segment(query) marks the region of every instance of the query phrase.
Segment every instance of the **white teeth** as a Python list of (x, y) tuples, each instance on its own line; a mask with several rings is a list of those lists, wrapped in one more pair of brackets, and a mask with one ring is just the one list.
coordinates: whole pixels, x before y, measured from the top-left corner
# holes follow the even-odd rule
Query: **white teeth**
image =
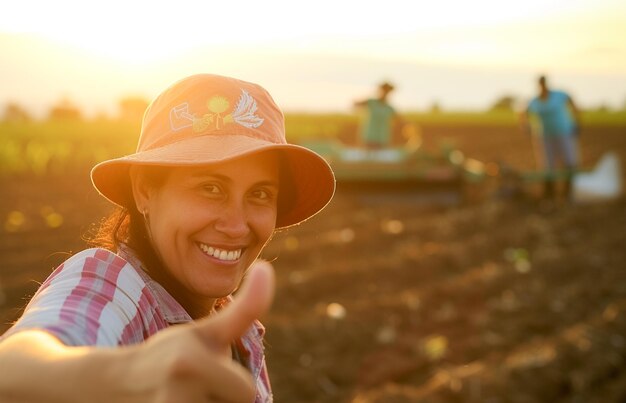
[(228, 251), (219, 249), (212, 247), (206, 245), (201, 243), (199, 245), (202, 250), (208, 255), (224, 261), (233, 261), (238, 259), (241, 255), (242, 251), (241, 249)]

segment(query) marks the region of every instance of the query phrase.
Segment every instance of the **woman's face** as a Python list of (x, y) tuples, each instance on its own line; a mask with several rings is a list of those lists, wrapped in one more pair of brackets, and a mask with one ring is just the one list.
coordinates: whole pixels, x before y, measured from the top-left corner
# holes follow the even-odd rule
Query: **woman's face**
[(187, 298), (209, 301), (231, 294), (239, 284), (246, 270), (258, 256), (275, 229), (279, 186), (278, 160), (270, 155), (262, 154), (207, 166), (173, 168), (162, 186), (156, 187), (144, 187), (143, 209), (148, 213), (149, 229), (153, 245), (169, 274), (187, 294)]

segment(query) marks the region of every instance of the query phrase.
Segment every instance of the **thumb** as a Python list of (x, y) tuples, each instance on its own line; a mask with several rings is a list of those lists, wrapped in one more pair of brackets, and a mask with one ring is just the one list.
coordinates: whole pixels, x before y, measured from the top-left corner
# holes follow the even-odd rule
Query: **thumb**
[(231, 303), (214, 315), (198, 322), (196, 328), (204, 340), (216, 348), (221, 348), (228, 345), (234, 340), (242, 336), (250, 327), (254, 321), (267, 312), (273, 299), (274, 293), (274, 271), (272, 265), (265, 261), (256, 261), (250, 268), (242, 286), (239, 290)]

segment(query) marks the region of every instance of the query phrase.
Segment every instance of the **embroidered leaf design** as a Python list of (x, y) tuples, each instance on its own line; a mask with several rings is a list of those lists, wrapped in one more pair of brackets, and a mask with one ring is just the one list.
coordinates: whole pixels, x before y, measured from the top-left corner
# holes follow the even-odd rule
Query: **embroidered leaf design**
[(264, 121), (264, 119), (254, 114), (257, 110), (257, 104), (253, 97), (249, 93), (242, 89), (242, 93), (234, 110), (232, 116), (235, 122), (246, 127), (253, 128), (259, 127)]
[(194, 118), (193, 123), (193, 131), (197, 133), (200, 132), (206, 131), (213, 121), (213, 116), (209, 114), (205, 114), (202, 118)]

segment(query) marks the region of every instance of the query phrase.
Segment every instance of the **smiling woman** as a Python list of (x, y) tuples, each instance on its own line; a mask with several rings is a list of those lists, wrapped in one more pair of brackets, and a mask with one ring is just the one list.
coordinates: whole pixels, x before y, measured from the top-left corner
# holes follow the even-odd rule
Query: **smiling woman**
[[(0, 401), (132, 402), (272, 402), (272, 394), (263, 352), (263, 328), (257, 318), (267, 310), (273, 295), (273, 272), (269, 263), (256, 260), (276, 229), (299, 224), (323, 209), (333, 196), (335, 185), (333, 174), (325, 159), (308, 149), (286, 143), (283, 114), (266, 90), (256, 84), (218, 75), (197, 74), (174, 83), (152, 102), (145, 113), (137, 153), (102, 162), (93, 168), (91, 178), (96, 189), (119, 208), (102, 227), (96, 247), (77, 253), (56, 269), (32, 298), (21, 319), (0, 338)], [(36, 373), (38, 388), (32, 388)]]

